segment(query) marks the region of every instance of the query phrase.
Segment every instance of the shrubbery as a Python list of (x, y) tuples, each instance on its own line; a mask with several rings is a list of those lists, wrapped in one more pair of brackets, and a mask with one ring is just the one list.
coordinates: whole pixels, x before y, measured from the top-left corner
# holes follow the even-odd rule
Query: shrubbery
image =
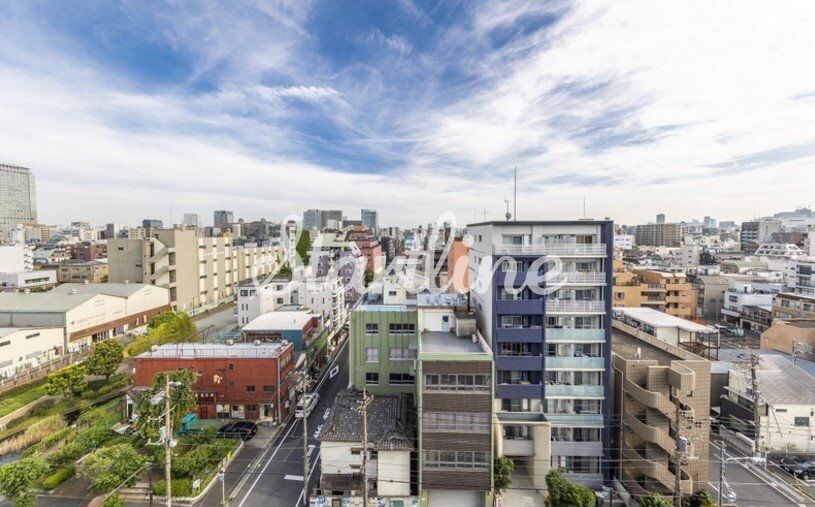
[(550, 507), (560, 507), (564, 506), (577, 507), (595, 507), (597, 503), (597, 497), (592, 490), (580, 484), (572, 483), (566, 480), (558, 470), (550, 470), (546, 477), (546, 482), (548, 493), (546, 500), (546, 505)]
[(42, 488), (46, 490), (52, 490), (64, 482), (75, 474), (75, 465), (72, 463), (56, 469), (53, 473), (45, 478), (41, 483)]
[(154, 345), (160, 345), (168, 343), (179, 343), (196, 341), (196, 329), (194, 324), (188, 315), (182, 313), (162, 312), (154, 317), (148, 324), (148, 333), (138, 337), (131, 343), (127, 349), (128, 355), (135, 356), (147, 351)]
[(134, 475), (145, 462), (144, 457), (139, 454), (131, 444), (124, 443), (101, 448), (95, 451), (84, 459), (79, 466), (78, 473), (81, 476), (91, 480), (91, 490), (98, 493), (108, 491), (120, 485), (128, 486), (136, 482), (138, 478)]
[[(174, 497), (185, 497), (192, 496), (192, 487), (190, 479), (180, 478), (178, 479), (173, 479), (171, 483), (172, 495)], [(166, 493), (166, 483), (163, 479), (157, 481), (154, 486), (153, 491), (155, 495), (164, 496)]]

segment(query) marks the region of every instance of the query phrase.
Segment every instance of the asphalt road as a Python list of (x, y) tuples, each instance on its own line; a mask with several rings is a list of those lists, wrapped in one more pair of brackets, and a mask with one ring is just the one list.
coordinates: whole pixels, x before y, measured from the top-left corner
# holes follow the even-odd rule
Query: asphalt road
[[(727, 483), (736, 494), (736, 504), (729, 503), (725, 500), (724, 505), (735, 505), (739, 507), (749, 507), (815, 505), (815, 501), (795, 488), (790, 482), (791, 478), (788, 474), (770, 464), (765, 471), (764, 467), (737, 461), (730, 461), (726, 464), (725, 477)], [(710, 442), (709, 486), (715, 498), (718, 492), (719, 472), (719, 458), (720, 450), (717, 443)], [(739, 452), (728, 450), (726, 457), (744, 457)], [(724, 488), (725, 493), (729, 490)]]
[[(302, 450), (303, 442), (302, 421), (292, 418), (280, 431), (265, 449), (244, 449), (228, 467), (226, 473), (226, 493), (231, 499), (230, 505), (236, 507), (294, 507), (302, 504), (303, 471)], [(346, 340), (335, 362), (339, 370), (332, 379), (327, 374), (313, 389), (320, 394), (319, 402), (308, 418), (308, 439), (310, 463), (309, 472), (309, 491), (318, 485), (319, 473), (319, 443), (316, 438), (328, 417), (330, 408), (337, 393), (348, 386), (348, 349)], [(220, 487), (215, 487), (198, 505), (211, 506), (219, 505), (221, 498)]]

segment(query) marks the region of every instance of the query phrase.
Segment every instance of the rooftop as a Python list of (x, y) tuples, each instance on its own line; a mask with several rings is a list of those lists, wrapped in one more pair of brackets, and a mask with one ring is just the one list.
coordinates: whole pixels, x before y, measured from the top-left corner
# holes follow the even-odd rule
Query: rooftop
[(403, 304), (363, 304), (358, 307), (355, 311), (364, 312), (404, 312), (408, 311), (408, 306)]
[[(655, 338), (643, 339), (633, 336), (623, 331), (613, 328), (612, 331), (612, 353), (627, 359), (653, 360), (662, 365), (669, 365), (671, 361), (680, 360), (705, 360), (703, 358)], [(639, 351), (640, 358), (636, 358)]]
[(120, 297), (128, 297), (136, 293), (146, 287), (154, 287), (153, 285), (137, 283), (65, 283), (54, 288), (48, 293), (57, 294), (103, 294)]
[(287, 348), (293, 346), (289, 343), (262, 343), (257, 345), (250, 343), (237, 343), (232, 345), (208, 343), (204, 344), (194, 343), (163, 344), (154, 351), (145, 352), (137, 356), (137, 358), (175, 358), (184, 359), (207, 358), (273, 358), (278, 356)]
[(57, 292), (50, 291), (42, 293), (0, 293), (0, 312), (37, 313), (64, 313), (77, 307), (95, 297), (97, 293), (84, 294), (80, 293), (74, 294), (64, 294)]
[(60, 327), (0, 327), (0, 338), (7, 336), (19, 331), (36, 332), (41, 330), (54, 329), (63, 329)]
[(433, 354), (487, 354), (478, 342), (473, 342), (470, 338), (459, 338), (454, 334), (450, 332), (434, 331), (426, 331), (421, 333), (421, 349), (422, 353)]
[(302, 330), (305, 325), (313, 318), (319, 315), (307, 310), (285, 310), (283, 311), (275, 311), (261, 315), (250, 322), (241, 329), (245, 331), (289, 330)]
[[(756, 370), (757, 382), (763, 399), (771, 405), (815, 405), (815, 379), (802, 369), (790, 363), (786, 358), (773, 354), (763, 354)], [(730, 370), (731, 375), (740, 377), (750, 384), (750, 368), (741, 363), (734, 363)]]
[(594, 220), (587, 219), (583, 220), (550, 221), (489, 221), (467, 224), (467, 227), (484, 226), (521, 226), (544, 225), (602, 225), (612, 223), (612, 220)]
[[(369, 405), (367, 425), (369, 442), (375, 450), (397, 450), (408, 451), (413, 450), (413, 423), (408, 420), (408, 411), (407, 396), (399, 394), (373, 396)], [(345, 390), (338, 393), (334, 400), (330, 418), (320, 436), (320, 441), (361, 443), (363, 426), (362, 414), (357, 410), (361, 400), (361, 392)]]
[(615, 307), (613, 310), (616, 319), (618, 313), (625, 316), (656, 328), (663, 328), (667, 327), (674, 328), (679, 328), (691, 332), (713, 333), (717, 332), (715, 328), (703, 325), (650, 308), (622, 307)]

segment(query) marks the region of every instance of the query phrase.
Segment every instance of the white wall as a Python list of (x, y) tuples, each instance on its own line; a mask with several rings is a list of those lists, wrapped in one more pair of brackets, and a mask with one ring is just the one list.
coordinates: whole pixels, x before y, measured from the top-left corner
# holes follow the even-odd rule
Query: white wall
[(379, 451), (377, 462), (377, 494), (383, 496), (406, 496), (410, 495), (410, 453), (407, 451)]
[(352, 470), (351, 465), (361, 466), (362, 462), (362, 454), (351, 454), (351, 447), (361, 447), (361, 443), (341, 442), (321, 442), (320, 446), (321, 456), (321, 474), (347, 474), (358, 473), (358, 470)]
[(59, 327), (53, 328), (21, 328), (8, 333), (0, 333), (0, 376), (13, 376), (18, 368), (34, 367), (61, 355), (64, 347), (64, 329)]
[(0, 273), (10, 273), (26, 271), (33, 269), (33, 257), (28, 246), (22, 245), (12, 245), (10, 246), (0, 246)]

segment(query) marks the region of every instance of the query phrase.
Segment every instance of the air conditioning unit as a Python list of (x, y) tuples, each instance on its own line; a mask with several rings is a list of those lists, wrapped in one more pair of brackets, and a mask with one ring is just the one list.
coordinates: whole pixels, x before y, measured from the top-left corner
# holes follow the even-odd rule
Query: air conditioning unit
[(227, 346), (231, 346), (234, 345), (234, 340), (230, 340), (232, 339), (228, 340), (227, 339), (226, 344)]

